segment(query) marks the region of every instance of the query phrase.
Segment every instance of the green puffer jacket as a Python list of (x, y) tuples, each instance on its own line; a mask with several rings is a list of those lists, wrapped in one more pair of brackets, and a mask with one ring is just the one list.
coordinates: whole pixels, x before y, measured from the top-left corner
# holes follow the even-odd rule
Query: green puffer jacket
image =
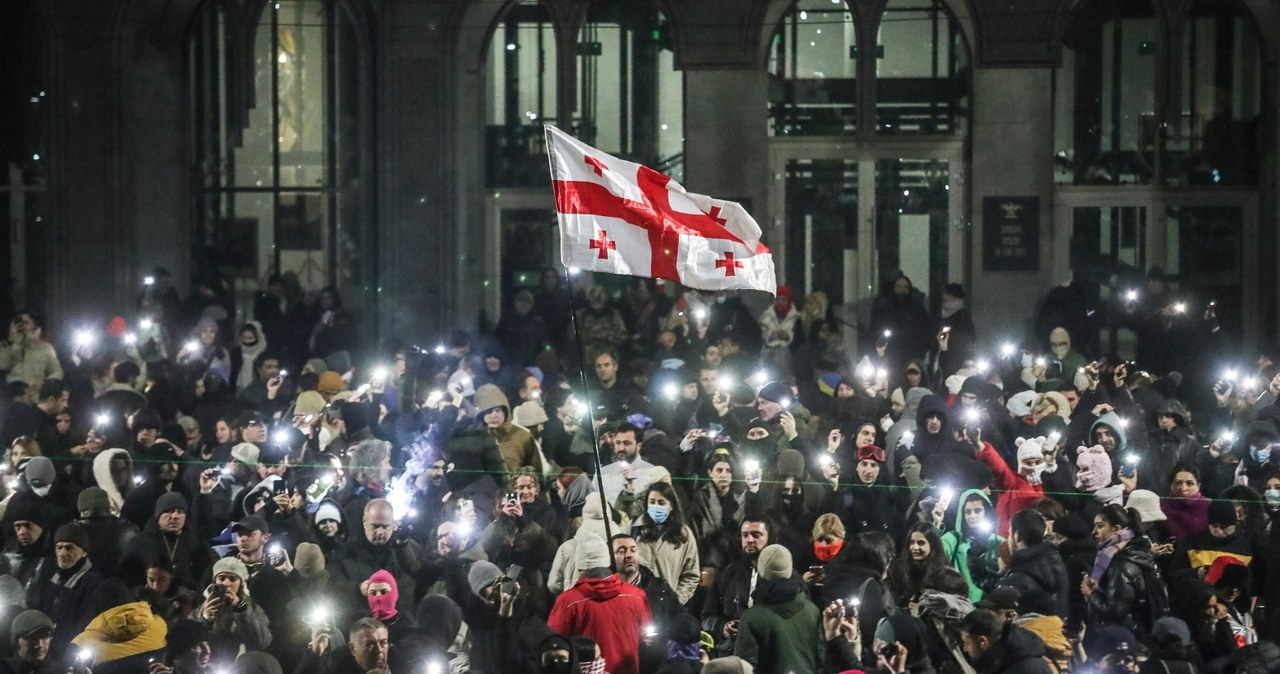
[[(971, 497), (976, 495), (982, 499), (985, 505), (987, 520), (994, 525), (995, 511), (988, 496), (981, 490), (971, 489), (966, 491), (954, 502), (955, 514), (954, 526), (941, 535), (944, 554), (954, 568), (964, 577), (969, 589), (969, 600), (975, 604), (982, 599), (985, 593), (980, 585), (985, 578), (994, 581), (999, 575), (998, 559), (1000, 546), (1004, 540), (1001, 536), (988, 532), (968, 531), (964, 523), (964, 505)], [(979, 537), (986, 537), (986, 548), (979, 558), (983, 568), (974, 573), (975, 569), (971, 568), (971, 551), (973, 544)]]

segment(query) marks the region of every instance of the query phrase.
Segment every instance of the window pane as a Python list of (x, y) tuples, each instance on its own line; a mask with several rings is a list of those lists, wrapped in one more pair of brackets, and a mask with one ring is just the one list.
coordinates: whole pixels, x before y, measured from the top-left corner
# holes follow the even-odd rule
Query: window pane
[(282, 186), (316, 187), (325, 185), (325, 153), (327, 130), (325, 114), (327, 67), (327, 47), (325, 40), (327, 16), (324, 1), (279, 1), (276, 62), (278, 95), (276, 102), (279, 116), (280, 182)]
[(579, 104), (580, 120), (577, 124), (577, 135), (585, 142), (607, 152), (618, 154), (627, 152), (629, 148), (622, 135), (631, 123), (628, 103), (634, 94), (630, 73), (625, 66), (632, 46), (629, 34), (618, 24), (613, 22), (595, 21), (584, 26), (578, 40)]
[(1063, 61), (1056, 75), (1056, 180), (1061, 183), (1096, 184), (1149, 183), (1154, 177), (1156, 135), (1158, 123), (1155, 117), (1155, 75), (1158, 22), (1148, 0), (1090, 0), (1078, 6), (1064, 40)]
[(269, 7), (263, 11), (261, 21), (253, 35), (253, 105), (248, 105), (245, 117), (246, 127), (238, 134), (232, 131), (227, 138), (232, 147), (233, 164), (228, 171), (231, 176), (231, 184), (244, 187), (273, 187), (275, 183), (273, 164), (275, 144), (273, 112), (273, 80), (277, 56), (272, 49), (273, 37), (272, 22), (275, 14)]
[(364, 303), (370, 292), (364, 257), (374, 241), (369, 221), (371, 176), (362, 150), (370, 135), (364, 120), (371, 106), (369, 94), (360, 88), (371, 72), (369, 56), (360, 51), (362, 26), (339, 0), (281, 0), (265, 3), (251, 26), (237, 22), (238, 11), (223, 11), (225, 0), (210, 0), (193, 23), (189, 37), (190, 85), (199, 178), (202, 182), (195, 239), (203, 249), (194, 262), (198, 267), (221, 266), (209, 272), (237, 277), (238, 302), (248, 310), (256, 281), (269, 272), (296, 273), (307, 291), (335, 283), (353, 307)]
[(657, 146), (658, 162), (655, 168), (679, 182), (684, 180), (684, 121), (683, 72), (675, 69), (674, 54), (668, 41), (658, 53), (657, 71), (658, 75)]
[(578, 118), (574, 130), (580, 139), (610, 153), (660, 169), (672, 167), (658, 164), (681, 161), (674, 156), (683, 151), (683, 73), (674, 69), (672, 34), (666, 18), (647, 4), (628, 0), (602, 0), (591, 4), (587, 22), (579, 33), (576, 47), (579, 77)]
[(539, 3), (526, 0), (513, 6), (495, 27), (489, 47), (486, 110), (488, 125), (486, 131), (488, 184), (492, 186), (528, 186), (545, 184), (546, 167), (542, 124), (556, 121), (557, 62), (555, 33), (546, 9)]
[(798, 295), (807, 295), (815, 290), (825, 291), (833, 306), (846, 301), (846, 284), (856, 278), (856, 259), (853, 254), (858, 244), (858, 163), (850, 160), (790, 160), (786, 166), (786, 261), (787, 283)]
[(856, 132), (856, 35), (853, 15), (842, 0), (799, 0), (785, 16), (774, 36), (770, 57), (770, 131), (772, 135), (838, 135)]
[(971, 85), (969, 63), (962, 31), (939, 0), (892, 0), (887, 6), (881, 22), (875, 56), (877, 65), (876, 98), (877, 130), (888, 133), (912, 133), (949, 134), (962, 132), (968, 110)]
[(525, 0), (512, 8), (496, 28), (491, 40), (488, 58), (489, 90), (487, 116), (490, 125), (530, 125), (539, 127), (543, 120), (553, 121), (556, 116), (556, 64), (555, 35), (548, 13), (540, 3)]
[(1241, 4), (1230, 0), (1200, 0), (1193, 5), (1183, 41), (1181, 71), (1180, 108), (1171, 120), (1166, 159), (1166, 173), (1170, 182), (1182, 184), (1252, 184), (1257, 182), (1260, 113), (1261, 79), (1260, 47), (1257, 32)]

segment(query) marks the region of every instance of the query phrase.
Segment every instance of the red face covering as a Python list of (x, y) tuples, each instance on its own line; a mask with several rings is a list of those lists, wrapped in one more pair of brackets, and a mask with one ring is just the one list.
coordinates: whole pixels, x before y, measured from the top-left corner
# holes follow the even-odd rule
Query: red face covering
[(829, 544), (814, 542), (814, 549), (816, 557), (823, 563), (831, 561), (838, 553), (842, 548), (844, 541), (840, 540), (835, 543)]
[(394, 576), (385, 570), (379, 570), (372, 575), (368, 581), (371, 585), (375, 583), (386, 583), (390, 585), (390, 591), (382, 595), (368, 595), (367, 600), (373, 617), (381, 621), (388, 620), (395, 617), (397, 613), (396, 605), (398, 601), (398, 587)]
[(777, 294), (773, 308), (777, 317), (781, 319), (785, 317), (791, 310), (793, 303), (793, 295), (791, 290), (787, 286), (777, 288)]

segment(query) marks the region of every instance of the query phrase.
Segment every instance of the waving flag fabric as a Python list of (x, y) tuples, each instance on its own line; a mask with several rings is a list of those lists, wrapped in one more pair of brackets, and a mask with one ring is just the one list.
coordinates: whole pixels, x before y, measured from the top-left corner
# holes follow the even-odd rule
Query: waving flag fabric
[(686, 192), (676, 181), (647, 167), (610, 156), (548, 125), (545, 133), (561, 234), (561, 259), (564, 266), (603, 272), (672, 280), (689, 287), (706, 290), (751, 289), (776, 293), (776, 274), (770, 250), (760, 242), (761, 228), (740, 204)]

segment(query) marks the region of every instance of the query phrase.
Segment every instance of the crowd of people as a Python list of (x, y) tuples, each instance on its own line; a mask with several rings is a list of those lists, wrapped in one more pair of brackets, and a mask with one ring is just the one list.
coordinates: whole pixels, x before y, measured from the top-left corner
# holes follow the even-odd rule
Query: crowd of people
[(270, 277), (244, 317), (217, 282), (198, 282), (184, 300), (167, 271), (155, 270), (131, 310), (46, 333), (39, 312), (18, 310), (0, 349), (7, 398), (0, 406), (0, 435), (7, 452), (0, 468), (0, 674), (556, 673), (613, 674), (901, 672), (1259, 674), (1280, 672), (1280, 566), (1271, 562), (1280, 537), (1280, 356), (1228, 352), (1212, 305), (1191, 312), (1157, 272), (1117, 303), (1137, 338), (1134, 360), (1095, 351), (1098, 337), (1070, 286), (1052, 289), (1018, 340), (977, 332), (960, 285), (948, 285), (933, 312), (905, 275), (890, 280), (853, 341), (822, 291), (796, 301), (785, 286), (762, 310), (734, 292), (700, 292), (646, 279), (565, 277), (549, 269), (538, 286), (517, 291), (494, 325), (456, 331), (423, 348), (421, 335), (374, 347), (335, 289), (306, 293), (290, 275)]

